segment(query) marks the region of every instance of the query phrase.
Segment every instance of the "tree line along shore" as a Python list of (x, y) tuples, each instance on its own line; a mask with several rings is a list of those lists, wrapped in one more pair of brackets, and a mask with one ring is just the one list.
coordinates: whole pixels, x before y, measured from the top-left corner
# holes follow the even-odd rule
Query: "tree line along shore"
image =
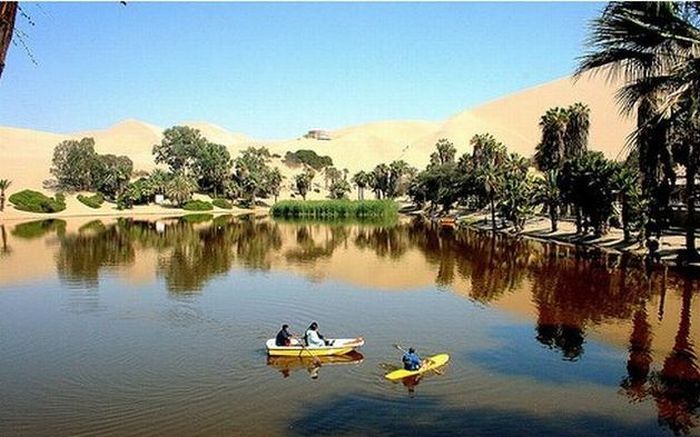
[[(278, 215), (354, 215), (347, 211), (381, 211), (382, 215), (392, 207), (360, 207), (346, 200), (355, 186), (360, 203), (370, 190), (377, 200), (408, 199), (421, 211), (429, 215), (463, 215), (486, 212), (491, 229), (523, 230), (529, 218), (545, 215), (556, 233), (562, 220), (574, 224), (577, 236), (604, 236), (612, 229), (621, 229), (624, 241), (640, 242), (653, 252), (658, 250), (660, 239), (671, 230), (682, 230), (686, 241), (679, 255), (683, 261), (699, 260), (695, 239), (695, 200), (700, 126), (697, 101), (700, 94), (700, 69), (696, 67), (700, 47), (699, 8), (696, 4), (656, 3), (610, 3), (591, 25), (587, 49), (580, 61), (577, 74), (602, 71), (625, 79), (617, 95), (621, 109), (637, 118), (637, 126), (622, 157), (616, 160), (607, 159), (602, 153), (589, 150), (590, 108), (581, 102), (568, 102), (570, 106), (549, 108), (539, 119), (541, 137), (533, 156), (525, 157), (508, 151), (508, 147), (488, 132), (471, 137), (470, 151), (458, 157), (455, 145), (448, 139), (439, 139), (425, 169), (419, 170), (400, 159), (352, 175), (331, 165), (333, 161), (306, 149), (288, 153), (283, 162), (300, 171), (288, 177), (270, 163), (273, 156), (265, 147), (249, 147), (234, 158), (223, 145), (210, 142), (197, 130), (184, 125), (165, 129), (162, 141), (153, 147), (154, 162), (162, 167), (148, 173), (134, 172), (132, 160), (125, 156), (96, 154), (92, 138), (63, 141), (55, 147), (51, 169), (55, 197), (28, 190), (17, 192), (8, 199), (17, 209), (39, 213), (55, 213), (65, 208), (65, 192), (81, 192), (77, 199), (90, 208), (99, 209), (105, 201), (113, 203), (117, 209), (126, 210), (138, 205), (157, 203), (192, 211), (256, 207), (262, 198), (276, 202), (283, 187), (290, 189), (289, 198), (276, 209)], [(304, 205), (310, 192), (323, 190), (328, 198), (341, 201), (330, 206), (316, 203)], [(3, 178), (0, 182), (0, 209), (4, 208), (6, 191), (12, 181)], [(192, 198), (197, 193), (208, 197), (204, 199)]]

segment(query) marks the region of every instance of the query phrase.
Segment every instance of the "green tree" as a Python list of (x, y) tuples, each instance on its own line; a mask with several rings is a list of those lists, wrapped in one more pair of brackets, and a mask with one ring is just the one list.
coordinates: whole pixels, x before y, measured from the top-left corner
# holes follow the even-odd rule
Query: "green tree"
[(413, 169), (403, 160), (397, 160), (390, 163), (387, 179), (386, 195), (390, 198), (395, 198), (405, 194), (409, 181), (405, 180), (410, 177)]
[[(605, 234), (608, 229), (608, 222), (614, 211), (613, 205), (617, 192), (615, 185), (615, 174), (620, 171), (620, 166), (616, 163), (605, 158), (602, 153), (589, 151), (578, 157), (565, 162), (560, 175), (559, 184), (564, 200), (581, 209), (585, 219), (593, 227), (595, 234), (599, 236)], [(585, 231), (585, 226), (581, 231)]]
[(189, 177), (183, 174), (179, 173), (172, 178), (167, 185), (166, 192), (167, 197), (178, 206), (181, 206), (188, 201), (191, 200), (193, 194), (197, 188), (196, 183)]
[(6, 190), (11, 186), (12, 182), (11, 180), (7, 179), (0, 179), (0, 212), (4, 211), (5, 202), (6, 198)]
[(232, 166), (232, 162), (230, 154), (227, 148), (223, 145), (212, 143), (207, 141), (202, 144), (198, 144), (197, 149), (193, 150), (192, 171), (192, 175), (197, 181), (199, 186), (204, 192), (213, 193), (214, 197), (223, 191), (223, 184), (228, 175), (231, 173)]
[(324, 169), (323, 173), (324, 177), (324, 188), (328, 188), (336, 182), (341, 179), (343, 175), (341, 171), (332, 166), (329, 166)]
[(277, 202), (280, 191), (282, 186), (283, 176), (278, 168), (273, 168), (275, 169), (270, 170), (266, 178), (266, 191), (273, 195), (275, 203)]
[[(697, 119), (700, 90), (700, 71), (697, 67), (700, 55), (700, 32), (697, 26), (700, 16), (700, 10), (696, 3), (648, 2), (612, 2), (592, 24), (588, 53), (582, 59), (577, 74), (604, 69), (624, 79), (625, 84), (618, 92), (618, 100), (624, 112), (637, 111), (637, 129), (635, 133), (635, 146), (639, 151), (639, 166), (642, 190), (647, 206), (646, 236), (660, 235), (665, 219), (670, 189), (674, 182), (673, 161), (668, 134), (672, 120), (686, 115), (689, 120)], [(694, 246), (694, 226), (688, 226), (686, 234), (686, 256), (693, 259), (698, 256)], [(693, 222), (694, 192), (687, 196), (689, 219)]]
[(564, 135), (564, 159), (570, 159), (579, 156), (587, 151), (590, 123), (590, 110), (588, 106), (580, 102), (577, 102), (567, 108), (568, 119)]
[(377, 199), (380, 199), (387, 196), (389, 186), (390, 168), (385, 164), (383, 163), (376, 166), (372, 171), (369, 183), (370, 186), (374, 192)]
[(368, 187), (370, 180), (369, 175), (364, 171), (360, 171), (351, 177), (351, 181), (357, 186), (358, 190), (358, 200), (364, 200), (364, 189)]
[(156, 164), (165, 163), (172, 173), (183, 173), (188, 176), (191, 173), (194, 162), (198, 153), (205, 148), (208, 142), (201, 134), (199, 130), (186, 126), (174, 126), (163, 131), (163, 138), (160, 144), (153, 145), (153, 153)]
[(618, 200), (621, 206), (621, 222), (625, 241), (631, 240), (631, 232), (641, 213), (641, 193), (639, 187), (638, 174), (638, 170), (625, 165), (619, 167), (619, 169), (614, 176), (614, 186), (618, 193)]
[(160, 194), (165, 195), (169, 181), (172, 179), (172, 174), (161, 169), (154, 169), (148, 177), (148, 181), (154, 194)]
[(343, 199), (347, 197), (347, 195), (351, 190), (350, 184), (347, 180), (343, 179), (338, 179), (331, 185), (329, 189), (330, 193), (330, 197), (333, 199)]
[(444, 138), (438, 140), (436, 144), (436, 151), (431, 154), (430, 159), (430, 166), (439, 166), (454, 163), (456, 154), (456, 149), (453, 144), (453, 143), (448, 140)]
[(256, 197), (266, 195), (267, 183), (267, 179), (271, 171), (269, 164), (271, 157), (268, 149), (264, 147), (256, 148), (252, 146), (240, 152), (235, 161), (235, 170), (234, 177), (241, 190), (245, 197), (245, 202), (254, 207), (256, 203)]
[(306, 199), (307, 194), (311, 187), (311, 184), (315, 175), (315, 173), (312, 169), (307, 167), (302, 173), (296, 175), (294, 180), (295, 184), (294, 187), (297, 193), (302, 196), (303, 200), (307, 200)]
[(93, 174), (93, 180), (92, 187), (110, 199), (116, 199), (119, 194), (126, 188), (131, 178), (133, 170), (133, 162), (126, 156), (119, 156), (108, 154), (106, 155), (97, 155), (96, 161)]
[(95, 143), (93, 138), (86, 137), (79, 140), (64, 140), (55, 147), (50, 172), (57, 180), (60, 187), (72, 190), (91, 190), (94, 185), (94, 175), (98, 160), (98, 156), (94, 149)]
[(512, 154), (504, 164), (503, 167), (497, 194), (499, 211), (504, 218), (512, 224), (516, 231), (521, 231), (524, 227), (527, 217), (532, 214), (534, 187), (534, 178), (528, 173), (527, 164), (525, 159), (516, 154)]
[(542, 133), (541, 140), (536, 147), (535, 151), (534, 160), (537, 166), (541, 171), (545, 171), (560, 168), (565, 159), (566, 145), (565, 139), (567, 131), (567, 125), (569, 122), (569, 113), (565, 108), (556, 107), (548, 110), (541, 118), (539, 123)]
[(559, 209), (561, 205), (561, 194), (558, 183), (559, 173), (558, 169), (553, 169), (546, 172), (543, 177), (535, 180), (534, 185), (534, 199), (535, 203), (544, 205), (550, 218), (552, 232), (556, 232), (558, 228)]

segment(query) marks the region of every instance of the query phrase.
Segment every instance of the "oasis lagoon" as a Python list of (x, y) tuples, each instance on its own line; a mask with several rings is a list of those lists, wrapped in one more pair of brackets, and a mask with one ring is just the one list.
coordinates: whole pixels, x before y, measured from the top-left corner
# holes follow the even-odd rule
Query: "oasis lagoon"
[[(663, 268), (645, 271), (634, 258), (465, 230), (452, 232), (417, 221), (367, 224), (288, 222), (240, 217), (189, 216), (175, 219), (52, 220), (0, 225), (0, 435), (407, 435), (520, 435), (526, 433), (553, 435), (700, 435), (700, 376), (695, 348), (699, 340), (699, 282), (692, 275)], [(318, 369), (305, 359), (268, 359), (263, 344), (286, 322), (299, 334), (312, 321), (318, 321), (321, 332), (330, 337), (364, 336), (367, 342), (359, 354), (325, 362)], [(386, 382), (382, 375), (401, 361), (394, 345), (414, 346), (422, 356), (448, 351), (452, 359), (443, 373), (401, 383)]]

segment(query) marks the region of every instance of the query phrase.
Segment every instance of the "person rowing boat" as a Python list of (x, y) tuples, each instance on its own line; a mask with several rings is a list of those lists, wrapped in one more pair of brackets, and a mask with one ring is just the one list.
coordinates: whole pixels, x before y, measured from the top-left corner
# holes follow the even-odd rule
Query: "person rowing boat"
[(404, 354), (402, 357), (402, 362), (405, 370), (413, 371), (418, 370), (422, 367), (423, 363), (421, 359), (412, 346)]
[(289, 324), (283, 324), (281, 329), (277, 334), (275, 342), (276, 346), (291, 346), (291, 341), (293, 334), (289, 332)]

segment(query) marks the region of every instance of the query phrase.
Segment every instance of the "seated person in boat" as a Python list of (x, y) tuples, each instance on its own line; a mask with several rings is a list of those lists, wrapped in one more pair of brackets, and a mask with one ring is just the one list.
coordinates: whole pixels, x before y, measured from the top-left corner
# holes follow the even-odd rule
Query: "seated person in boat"
[(316, 322), (312, 322), (308, 329), (306, 330), (305, 334), (304, 339), (308, 347), (321, 347), (329, 345), (330, 342), (326, 341), (322, 335), (318, 331), (318, 325)]
[(276, 337), (276, 343), (275, 341), (276, 346), (290, 346), (291, 342), (292, 334), (288, 331), (289, 325), (283, 324), (281, 329), (278, 333)]
[(403, 354), (402, 360), (405, 370), (414, 371), (420, 369), (422, 365), (422, 361), (420, 357), (416, 354), (415, 349), (411, 347), (407, 352)]

